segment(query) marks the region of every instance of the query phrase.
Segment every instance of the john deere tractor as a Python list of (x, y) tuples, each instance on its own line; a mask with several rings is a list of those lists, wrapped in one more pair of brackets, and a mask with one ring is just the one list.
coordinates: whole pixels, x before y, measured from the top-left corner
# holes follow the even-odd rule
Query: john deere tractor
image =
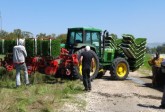
[[(102, 72), (103, 71), (110, 70), (110, 74), (112, 78), (118, 80), (122, 80), (126, 79), (129, 73), (129, 71), (134, 71), (138, 69), (144, 62), (145, 47), (146, 43), (146, 38), (139, 38), (135, 39), (132, 35), (128, 34), (126, 34), (122, 35), (123, 39), (118, 39), (116, 35), (114, 34), (110, 34), (105, 30), (103, 33), (101, 29), (91, 28), (87, 28), (81, 27), (79, 28), (68, 28), (67, 39), (65, 46), (65, 48), (69, 50), (70, 54), (74, 53), (78, 54), (78, 59), (80, 59), (80, 54), (83, 52), (86, 45), (90, 46), (93, 54), (95, 62), (94, 63), (94, 67), (90, 74), (92, 79), (96, 78), (98, 74)], [(82, 65), (78, 65), (80, 66), (74, 66), (72, 72), (74, 76), (78, 76), (81, 80), (82, 78)]]

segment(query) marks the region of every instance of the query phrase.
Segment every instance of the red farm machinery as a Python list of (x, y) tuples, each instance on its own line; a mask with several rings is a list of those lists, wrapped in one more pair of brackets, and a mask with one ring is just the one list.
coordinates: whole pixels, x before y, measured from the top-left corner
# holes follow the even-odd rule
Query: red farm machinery
[[(26, 59), (26, 63), (28, 70), (28, 74), (31, 75), (37, 71), (45, 74), (51, 76), (55, 76), (55, 77), (60, 75), (63, 76), (72, 77), (73, 66), (77, 66), (78, 65), (78, 61), (77, 54), (69, 54), (69, 52), (67, 49), (59, 47), (61, 48), (57, 49), (59, 50), (59, 52), (57, 56), (47, 55), (43, 55), (44, 54), (42, 51), (42, 55), (35, 55), (33, 54), (38, 51), (37, 50), (32, 48), (34, 47), (35, 49), (36, 40), (34, 39), (27, 39), (29, 40), (25, 40), (25, 47), (27, 48), (27, 53), (29, 53), (30, 55)], [(1, 57), (0, 61), (0, 65), (4, 67), (7, 71), (11, 71), (14, 69), (13, 58), (12, 52), (8, 52), (4, 54), (6, 55), (5, 56), (3, 60)], [(51, 46), (50, 42), (53, 43), (53, 40), (49, 39), (50, 40), (43, 40), (47, 42), (48, 42), (48, 47), (49, 53), (47, 54), (52, 54), (50, 53), (54, 51), (51, 51), (49, 47)], [(30, 44), (26, 44), (26, 42), (29, 43), (30, 43), (30, 41), (33, 43), (30, 49), (28, 50)], [(33, 50), (35, 51), (31, 54), (30, 53), (31, 50)], [(4, 46), (5, 42), (5, 40), (3, 44)], [(15, 44), (13, 44), (12, 49), (14, 45)], [(14, 39), (13, 41), (15, 41)], [(39, 44), (41, 44), (40, 42)], [(28, 47), (26, 47), (27, 45)], [(40, 48), (39, 50), (41, 50)], [(55, 50), (54, 52), (56, 52)], [(59, 45), (60, 47), (60, 44)]]

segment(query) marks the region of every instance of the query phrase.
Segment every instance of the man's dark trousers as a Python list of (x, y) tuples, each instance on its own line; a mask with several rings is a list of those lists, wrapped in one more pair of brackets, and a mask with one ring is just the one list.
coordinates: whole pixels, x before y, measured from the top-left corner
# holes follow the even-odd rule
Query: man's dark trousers
[(90, 73), (90, 67), (89, 69), (85, 68), (87, 69), (83, 69), (82, 73), (83, 71), (82, 75), (83, 73), (83, 83), (86, 91), (87, 90), (91, 90), (91, 86)]
[(162, 104), (165, 108), (165, 87), (164, 85), (163, 96), (161, 102), (161, 106)]

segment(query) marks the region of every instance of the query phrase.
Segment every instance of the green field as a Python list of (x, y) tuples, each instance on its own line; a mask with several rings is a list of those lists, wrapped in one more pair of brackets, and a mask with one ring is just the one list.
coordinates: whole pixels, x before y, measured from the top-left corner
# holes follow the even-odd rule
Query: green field
[(147, 76), (151, 75), (149, 73), (151, 72), (151, 68), (149, 64), (148, 65), (148, 61), (152, 58), (152, 55), (150, 54), (145, 54), (144, 62), (143, 67), (142, 65), (138, 71), (142, 73), (143, 75)]
[(0, 55), (0, 58), (3, 59), (4, 59), (5, 55)]
[[(8, 73), (3, 74), (2, 75), (3, 71), (1, 67), (0, 86), (0, 110), (3, 112), (52, 112), (57, 111), (62, 107), (65, 102), (69, 103), (70, 102), (78, 103), (79, 106), (83, 108), (85, 104), (86, 103), (82, 101), (78, 101), (74, 98), (75, 94), (82, 93), (83, 93), (83, 86), (81, 81), (79, 80), (73, 81), (69, 80), (63, 80), (51, 78), (50, 77), (46, 78), (44, 74), (36, 73), (32, 76), (30, 78), (32, 85), (26, 87), (23, 83), (22, 86), (18, 88), (15, 88), (15, 71)], [(22, 79), (23, 82), (23, 76), (21, 79)]]
[[(84, 108), (86, 104), (85, 101), (80, 100), (78, 101), (74, 98), (75, 94), (79, 94), (83, 93), (83, 85), (81, 81), (79, 80), (73, 80), (75, 81), (69, 80), (65, 80), (57, 79), (50, 77), (46, 76), (45, 74), (41, 74), (37, 72), (33, 75), (29, 77), (32, 84), (31, 86), (25, 86), (24, 84), (19, 88), (15, 88), (15, 70), (12, 72), (6, 72), (4, 68), (2, 66), (0, 69), (0, 110), (4, 112), (30, 112), (28, 111), (35, 112), (39, 112), (37, 111), (44, 112), (48, 112), (57, 111), (62, 107), (65, 102), (71, 102), (78, 103), (79, 106), (80, 104), (80, 108)], [(148, 61), (151, 57), (150, 53), (145, 55), (145, 60), (144, 65), (137, 71), (139, 71), (147, 76), (148, 74), (149, 76), (148, 71), (150, 71), (150, 66), (148, 65)], [(23, 81), (23, 72), (21, 76), (22, 83)], [(2, 54), (0, 57), (3, 58)]]
[(143, 64), (142, 68), (149, 70), (151, 69), (150, 64), (149, 66), (148, 62), (152, 57), (152, 55), (150, 54), (146, 54), (144, 60), (144, 66)]

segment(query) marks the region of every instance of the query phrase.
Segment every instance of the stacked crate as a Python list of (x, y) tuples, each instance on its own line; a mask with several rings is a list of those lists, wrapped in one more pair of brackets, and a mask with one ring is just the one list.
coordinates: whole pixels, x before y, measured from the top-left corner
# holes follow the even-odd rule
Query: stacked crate
[(121, 55), (123, 51), (122, 50), (120, 46), (122, 41), (123, 40), (118, 38), (114, 35), (110, 35), (106, 37), (105, 38), (105, 49), (108, 48), (110, 48), (116, 50), (114, 51), (115, 53), (115, 57), (120, 55), (120, 53)]
[(110, 48), (120, 51), (121, 50), (120, 45), (122, 41), (122, 39), (118, 39), (117, 37), (113, 35), (108, 35), (110, 36), (105, 37), (105, 48)]
[(143, 65), (144, 62), (144, 58), (146, 49), (145, 45), (146, 47), (146, 38), (136, 38), (135, 40), (134, 36), (127, 34), (125, 34), (121, 37), (123, 37), (122, 41), (120, 47), (121, 45), (121, 48), (126, 56), (128, 57), (128, 60), (127, 60), (130, 66), (130, 70), (134, 71), (138, 69), (139, 67)]

